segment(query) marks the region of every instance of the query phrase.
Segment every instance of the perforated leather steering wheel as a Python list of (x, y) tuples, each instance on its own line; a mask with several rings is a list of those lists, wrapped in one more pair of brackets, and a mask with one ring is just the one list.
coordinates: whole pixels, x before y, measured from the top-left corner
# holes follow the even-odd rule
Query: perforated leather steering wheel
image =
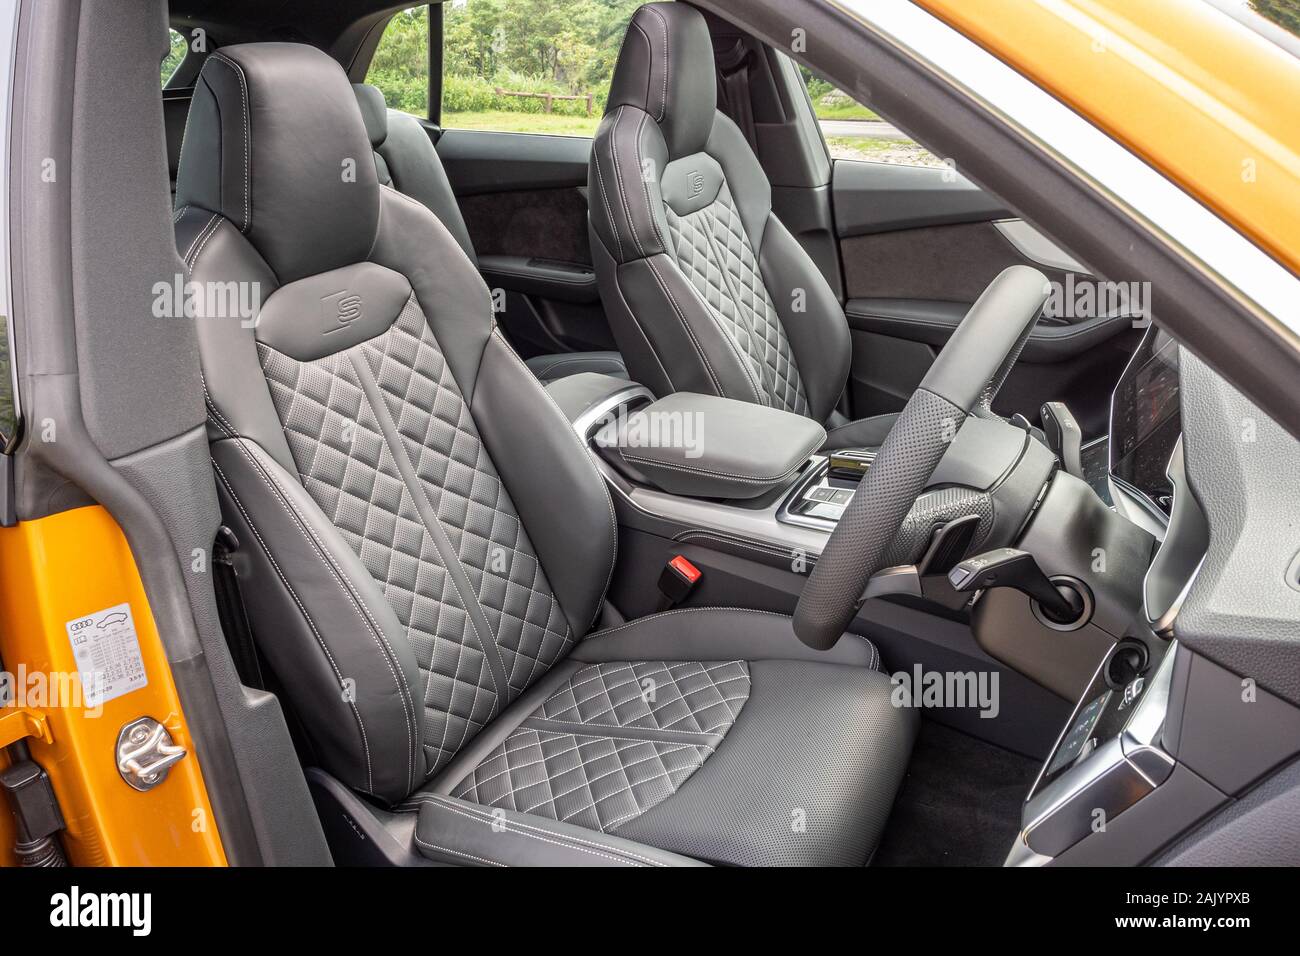
[(798, 601), (793, 617), (794, 632), (810, 647), (827, 650), (838, 641), (863, 602), (862, 595), (871, 576), (883, 568), (890, 546), (967, 415), (986, 412), (1031, 333), (1050, 290), (1047, 278), (1037, 269), (1018, 265), (1007, 268), (993, 280), (963, 319), (905, 406), (830, 537)]

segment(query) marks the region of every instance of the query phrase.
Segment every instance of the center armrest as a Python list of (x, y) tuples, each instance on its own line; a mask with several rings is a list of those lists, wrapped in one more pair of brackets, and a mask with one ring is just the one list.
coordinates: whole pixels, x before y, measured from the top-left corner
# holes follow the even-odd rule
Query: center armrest
[(678, 392), (633, 412), (620, 414), (596, 435), (596, 441), (606, 455), (617, 458), (625, 468), (666, 493), (690, 497), (736, 499), (755, 498), (793, 478), (825, 440), (826, 433), (820, 424), (802, 416), (750, 403), (696, 393)]

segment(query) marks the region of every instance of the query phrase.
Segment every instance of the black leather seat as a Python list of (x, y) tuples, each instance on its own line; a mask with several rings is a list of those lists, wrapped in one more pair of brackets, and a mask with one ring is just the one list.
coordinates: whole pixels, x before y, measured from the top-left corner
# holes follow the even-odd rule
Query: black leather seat
[[(400, 111), (388, 110), (382, 91), (370, 84), (354, 84), (353, 88), (372, 148), (379, 183), (392, 187), (424, 204), (442, 221), (469, 259), (477, 266), (478, 261), (470, 235), (444, 168), (426, 132), (416, 118)], [(582, 372), (594, 372), (624, 378), (628, 377), (623, 359), (616, 350), (549, 354), (531, 357), (526, 363), (544, 383)]]
[(621, 49), (603, 119), (595, 138), (589, 173), (589, 208), (594, 262), (607, 315), (632, 378), (662, 395), (677, 391), (715, 394), (802, 414), (828, 426), (827, 448), (876, 446), (881, 443), (897, 416), (883, 415), (848, 423), (835, 411), (850, 371), (851, 341), (841, 303), (811, 259), (771, 210), (771, 186), (739, 127), (716, 108), (715, 66), (709, 31), (699, 11), (678, 3), (649, 3), (635, 12)]
[(877, 844), (916, 732), (914, 711), (894, 707), (872, 644), (850, 636), (826, 653), (804, 647), (783, 615), (728, 609), (672, 611), (592, 634), (615, 563), (617, 526), (606, 486), (566, 419), (494, 327), (487, 288), (453, 235), (425, 206), (379, 183), (369, 162), (345, 182), (339, 166), (368, 149), (363, 121), (342, 69), (321, 51), (292, 43), (222, 47), (207, 59), (195, 93), (177, 187), (177, 244), (192, 283), (258, 282), (263, 307), (255, 325), (204, 315), (197, 320), (208, 407), (210, 446), (225, 518), (243, 544), (234, 554), (254, 635), (300, 721), (317, 765), (379, 806), (419, 814), (412, 840), (430, 859), (473, 864), (863, 864)]

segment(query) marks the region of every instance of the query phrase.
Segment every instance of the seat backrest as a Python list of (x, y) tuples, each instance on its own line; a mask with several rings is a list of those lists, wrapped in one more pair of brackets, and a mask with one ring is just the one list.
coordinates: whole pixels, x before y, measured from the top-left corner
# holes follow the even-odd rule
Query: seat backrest
[(810, 258), (771, 211), (771, 185), (737, 125), (716, 109), (715, 68), (710, 34), (702, 15), (688, 5), (670, 2), (645, 4), (633, 15), (616, 65), (605, 114), (595, 137), (589, 172), (589, 207), (594, 262), (606, 311), (632, 377), (660, 393), (687, 390), (749, 401), (825, 420), (837, 403), (847, 380), (850, 356), (849, 333), (840, 302)]
[(352, 787), (393, 803), (417, 788), (538, 677), (568, 652), (596, 618), (613, 564), (616, 531), (607, 490), (568, 422), (495, 328), (488, 289), (456, 240), (426, 207), (379, 183), (362, 117), (343, 70), (323, 52), (298, 44), (268, 43), (222, 47), (207, 58), (194, 93), (178, 177), (176, 232), (197, 324), (209, 417), (210, 447), (226, 520), (240, 542), (235, 558), (258, 648), (282, 684), (321, 766)]
[(444, 167), (428, 134), (415, 116), (387, 108), (383, 92), (371, 84), (354, 84), (353, 88), (373, 151), (378, 179), (382, 185), (391, 186), (427, 206), (448, 229), (472, 262), (478, 263), (471, 238)]

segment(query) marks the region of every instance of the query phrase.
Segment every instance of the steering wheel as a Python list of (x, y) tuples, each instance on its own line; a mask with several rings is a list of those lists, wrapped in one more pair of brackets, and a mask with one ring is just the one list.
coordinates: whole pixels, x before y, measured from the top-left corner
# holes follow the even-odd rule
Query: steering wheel
[(871, 577), (882, 568), (891, 544), (963, 422), (970, 414), (985, 415), (1033, 328), (1050, 291), (1046, 276), (1032, 267), (1015, 265), (999, 274), (971, 307), (903, 409), (843, 513), (800, 596), (793, 618), (794, 631), (805, 644), (817, 649), (829, 649), (838, 641), (863, 603), (863, 591)]

